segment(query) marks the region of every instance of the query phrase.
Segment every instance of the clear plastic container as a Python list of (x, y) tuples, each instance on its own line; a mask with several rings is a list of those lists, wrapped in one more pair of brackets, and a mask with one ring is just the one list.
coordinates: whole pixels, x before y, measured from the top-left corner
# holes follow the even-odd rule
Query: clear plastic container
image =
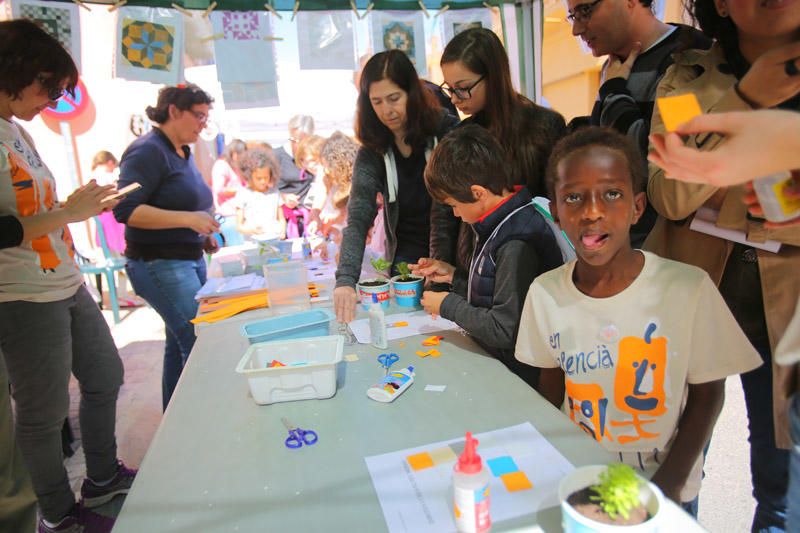
[(306, 265), (301, 261), (288, 261), (268, 264), (263, 267), (264, 275), (267, 281), (268, 293), (270, 307), (277, 307), (290, 306), (296, 309), (310, 307), (310, 297), (308, 289), (308, 281)]
[(248, 340), (252, 344), (275, 340), (325, 336), (329, 334), (329, 324), (336, 316), (326, 308), (274, 317), (248, 323), (242, 326), (242, 333)]

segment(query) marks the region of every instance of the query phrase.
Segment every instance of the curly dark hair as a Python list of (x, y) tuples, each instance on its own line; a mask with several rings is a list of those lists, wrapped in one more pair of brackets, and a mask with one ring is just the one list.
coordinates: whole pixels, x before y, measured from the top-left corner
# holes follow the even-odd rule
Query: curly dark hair
[(253, 171), (262, 168), (269, 168), (271, 178), (270, 187), (274, 187), (280, 178), (280, 166), (277, 159), (272, 151), (262, 148), (253, 148), (246, 151), (240, 160), (239, 164), (242, 174), (249, 183), (251, 179)]
[(626, 160), (634, 193), (644, 192), (646, 180), (646, 168), (641, 152), (631, 139), (613, 129), (605, 127), (589, 126), (580, 129), (560, 140), (554, 148), (548, 162), (546, 174), (546, 184), (550, 201), (556, 201), (555, 190), (558, 179), (558, 166), (560, 162), (576, 152), (584, 151), (592, 147), (604, 147), (620, 153)]
[(479, 185), (500, 196), (504, 191), (512, 191), (514, 186), (506, 169), (506, 155), (502, 147), (493, 135), (486, 129), (475, 124), (470, 124), (455, 129), (445, 136), (433, 151), (424, 173), (425, 184), (432, 197), (442, 203), (447, 196), (460, 202), (471, 203), (475, 201), (471, 189), (471, 185)]
[(146, 109), (147, 116), (153, 121), (161, 125), (165, 124), (169, 118), (169, 105), (175, 105), (177, 109), (184, 111), (190, 110), (193, 105), (204, 104), (210, 105), (215, 101), (209, 94), (195, 84), (180, 84), (182, 85), (164, 87), (159, 91), (157, 103), (155, 107), (149, 105)]
[(405, 142), (413, 148), (420, 148), (424, 146), (428, 138), (435, 135), (439, 125), (441, 113), (439, 104), (432, 92), (424, 88), (412, 63), (404, 52), (397, 50), (391, 50), (374, 54), (365, 65), (360, 78), (355, 127), (356, 138), (364, 146), (383, 155), (394, 143), (394, 137), (391, 131), (380, 121), (373, 108), (369, 95), (370, 84), (386, 79), (390, 80), (407, 93), (406, 124), (406, 135)]
[(705, 35), (718, 41), (724, 53), (726, 60), (737, 78), (742, 78), (750, 66), (740, 51), (737, 27), (731, 17), (723, 17), (719, 15), (713, 0), (684, 0), (684, 8), (690, 15), (694, 23), (699, 26)]
[(79, 75), (76, 65), (69, 54), (59, 42), (36, 23), (25, 19), (0, 22), (0, 90), (15, 99), (40, 76), (44, 79), (43, 85), (49, 90), (66, 88), (67, 92), (73, 96)]

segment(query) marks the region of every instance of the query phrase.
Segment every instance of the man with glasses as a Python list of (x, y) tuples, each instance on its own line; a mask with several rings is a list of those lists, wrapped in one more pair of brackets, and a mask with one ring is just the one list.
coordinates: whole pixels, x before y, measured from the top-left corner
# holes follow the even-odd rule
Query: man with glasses
[[(673, 61), (671, 54), (689, 48), (709, 49), (711, 41), (696, 29), (684, 25), (666, 24), (657, 19), (653, 11), (653, 0), (567, 0), (569, 13), (567, 17), (572, 25), (572, 34), (581, 39), (595, 57), (609, 56), (601, 72), (601, 86), (590, 117), (578, 117), (571, 122), (570, 129), (589, 124), (611, 127), (633, 139), (638, 145), (646, 163), (650, 125), (656, 91), (659, 81)], [(633, 248), (640, 248), (656, 220), (656, 213), (648, 203), (646, 211), (638, 223), (631, 227), (631, 237)]]
[(296, 115), (288, 122), (289, 144), (290, 151), (285, 145), (275, 151), (280, 165), (280, 175), (278, 185), (281, 196), (283, 214), (287, 222), (287, 238), (300, 237), (304, 235), (309, 209), (303, 204), (314, 180), (314, 175), (301, 168), (295, 158), (295, 154), (299, 143), (306, 137), (314, 134), (315, 127), (313, 117), (306, 115)]

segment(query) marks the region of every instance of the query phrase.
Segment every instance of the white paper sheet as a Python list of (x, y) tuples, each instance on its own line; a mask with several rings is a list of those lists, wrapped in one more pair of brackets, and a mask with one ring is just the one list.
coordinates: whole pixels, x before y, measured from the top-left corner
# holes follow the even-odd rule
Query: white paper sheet
[(176, 85), (183, 80), (183, 15), (173, 9), (123, 6), (117, 10), (117, 37), (114, 68), (115, 77), (171, 85)]
[(449, 10), (440, 16), (444, 38), (445, 46), (456, 35), (464, 30), (476, 27), (492, 29), (492, 11), (485, 8), (475, 8), (477, 9)]
[[(417, 312), (391, 314), (386, 317), (387, 325), (399, 322), (408, 322), (408, 326), (392, 327), (387, 327), (387, 340), (393, 340), (418, 335), (429, 335), (439, 331), (457, 329), (457, 324), (441, 317), (433, 318), (424, 311), (415, 311)], [(370, 338), (369, 319), (358, 319), (348, 325), (360, 344), (369, 344)]]
[(210, 16), (214, 34), (219, 38), (214, 39), (215, 54), (218, 78), (221, 83), (264, 83), (277, 81), (274, 47), (273, 41), (266, 41), (265, 37), (272, 36), (269, 13), (255, 12), (213, 11)]
[(717, 227), (715, 223), (719, 215), (718, 212), (711, 209), (701, 207), (697, 212), (690, 225), (690, 229), (716, 237), (735, 242), (774, 253), (778, 253), (782, 244), (778, 241), (768, 240), (764, 242), (754, 242), (747, 240), (745, 232)]
[(297, 16), (299, 63), (301, 70), (322, 69), (328, 70), (332, 69), (353, 70), (357, 69), (355, 40), (354, 35), (354, 14), (350, 11), (301, 11)]
[[(464, 439), (460, 438), (365, 458), (366, 462), (390, 532), (455, 532), (452, 503), (452, 472), (456, 455), (463, 451)], [(559, 481), (575, 468), (530, 423), (526, 423), (475, 435), (479, 442), (478, 451), (487, 466), (494, 460), (509, 456), (519, 471), (524, 473), (532, 485), (530, 489), (508, 492), (502, 479), (490, 471), (491, 516), (493, 523), (529, 514), (558, 504), (557, 490)], [(407, 456), (428, 452), (434, 460), (434, 466), (415, 471), (410, 467)]]
[(61, 2), (52, 2), (33, 0), (18, 0), (11, 3), (13, 19), (23, 18), (35, 21), (46, 31), (58, 40), (70, 54), (79, 70), (81, 70), (81, 38), (78, 5)]
[(373, 49), (375, 53), (391, 49), (398, 49), (406, 53), (414, 65), (420, 77), (427, 77), (426, 48), (426, 42), (424, 30), (425, 20), (422, 11), (411, 12), (395, 11), (372, 11), (370, 16), (371, 36)]

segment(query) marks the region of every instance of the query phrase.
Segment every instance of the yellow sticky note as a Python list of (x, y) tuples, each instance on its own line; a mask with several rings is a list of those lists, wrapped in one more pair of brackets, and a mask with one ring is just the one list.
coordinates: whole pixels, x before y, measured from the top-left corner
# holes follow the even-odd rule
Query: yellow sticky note
[(406, 457), (407, 461), (413, 470), (416, 471), (428, 468), (434, 466), (434, 463), (431, 457), (427, 452), (424, 452)]
[(677, 127), (702, 113), (698, 100), (694, 94), (690, 93), (689, 94), (667, 97), (657, 98), (656, 101), (665, 129), (669, 132), (675, 131)]
[(427, 355), (434, 357), (439, 357), (441, 354), (438, 350), (434, 349), (430, 349), (427, 353)]
[(525, 473), (521, 471), (504, 474), (500, 476), (506, 488), (510, 492), (532, 489), (532, 485)]
[(398, 322), (397, 322), (390, 324), (390, 327), (404, 327), (408, 326), (408, 322), (402, 321)]
[(455, 452), (448, 446), (436, 449), (429, 452), (429, 455), (434, 463), (436, 465), (449, 462), (455, 462), (457, 459)]
[(348, 355), (344, 355), (344, 360), (348, 362), (354, 362), (359, 360), (359, 357), (355, 354), (346, 354)]

